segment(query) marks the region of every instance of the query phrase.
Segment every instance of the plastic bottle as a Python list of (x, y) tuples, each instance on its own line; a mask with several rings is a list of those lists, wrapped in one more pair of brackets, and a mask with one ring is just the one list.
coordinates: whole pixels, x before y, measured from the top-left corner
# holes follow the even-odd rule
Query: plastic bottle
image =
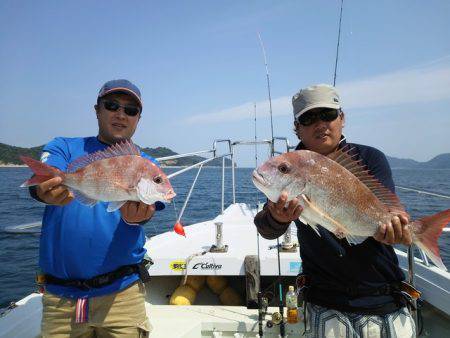
[(287, 322), (291, 324), (294, 324), (298, 322), (298, 314), (297, 295), (293, 286), (289, 286), (288, 291), (286, 295), (287, 318)]

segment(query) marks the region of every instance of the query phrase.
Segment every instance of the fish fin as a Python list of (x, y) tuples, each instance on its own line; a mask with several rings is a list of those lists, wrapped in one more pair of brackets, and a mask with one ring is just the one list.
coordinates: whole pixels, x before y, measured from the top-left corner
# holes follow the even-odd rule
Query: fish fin
[(143, 178), (141, 178), (138, 183), (137, 186), (137, 194), (139, 199), (144, 203), (149, 205), (153, 204), (158, 200), (161, 198), (153, 198), (151, 197), (156, 195), (156, 193), (155, 184), (150, 180)]
[(315, 224), (311, 222), (307, 224), (316, 232), (316, 233), (320, 238), (321, 236), (321, 235), (318, 228), (318, 224)]
[(128, 140), (112, 145), (104, 150), (95, 152), (78, 158), (72, 162), (68, 165), (67, 172), (71, 173), (75, 172), (79, 169), (84, 167), (96, 161), (120, 156), (129, 155), (141, 156), (141, 152), (138, 146), (134, 144), (131, 140)]
[(107, 211), (109, 212), (113, 212), (121, 208), (127, 201), (113, 201), (108, 203)]
[(52, 178), (53, 176), (35, 175), (20, 185), (20, 187), (25, 187), (34, 186), (46, 181)]
[(316, 232), (319, 237), (321, 237), (321, 235), (318, 229), (318, 224), (315, 222), (309, 220), (304, 217), (300, 216), (298, 220), (304, 224), (308, 225)]
[(368, 238), (367, 236), (360, 236), (347, 234), (346, 236), (345, 236), (349, 244), (354, 245), (360, 244)]
[(300, 219), (298, 220), (304, 224), (308, 224), (308, 219), (307, 221), (304, 217), (300, 216), (299, 218)]
[[(325, 213), (321, 210), (316, 207), (307, 196), (303, 194), (301, 197), (303, 202), (304, 212), (306, 207), (309, 212), (311, 212), (318, 217), (318, 219), (323, 221), (323, 224), (321, 221), (320, 224), (316, 221), (307, 223), (320, 235), (317, 226), (320, 225), (328, 230), (334, 234), (339, 238), (343, 238), (347, 236), (348, 232), (344, 226)], [(324, 226), (325, 223), (328, 226)]]
[(413, 221), (411, 225), (415, 236), (414, 243), (425, 252), (428, 257), (432, 260), (435, 265), (444, 270), (447, 270), (441, 259), (438, 244), (438, 239), (443, 229), (450, 221), (450, 209), (448, 209), (433, 215), (424, 217), (416, 221)]
[(368, 169), (361, 159), (357, 159), (359, 155), (355, 154), (355, 149), (348, 146), (340, 149), (328, 155), (328, 157), (342, 166), (349, 171), (361, 181), (381, 202), (387, 206), (390, 212), (404, 215), (408, 217), (405, 209), (397, 195), (384, 186)]
[(32, 158), (24, 156), (20, 156), (20, 158), (24, 164), (25, 164), (32, 170), (35, 175), (23, 183), (20, 187), (26, 187), (36, 185), (41, 183), (53, 177), (57, 176), (61, 176), (62, 172), (59, 170), (46, 164)]
[(82, 192), (78, 190), (72, 189), (73, 195), (74, 193), (74, 198), (80, 203), (86, 206), (92, 207), (93, 206), (99, 201), (94, 199), (93, 199)]

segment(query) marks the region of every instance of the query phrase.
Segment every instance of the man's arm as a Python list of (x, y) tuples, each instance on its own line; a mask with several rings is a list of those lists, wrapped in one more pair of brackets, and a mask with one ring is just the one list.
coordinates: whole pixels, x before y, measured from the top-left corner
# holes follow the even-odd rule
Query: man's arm
[(254, 221), (258, 231), (265, 239), (275, 239), (285, 233), (291, 222), (299, 218), (302, 210), (301, 206), (298, 203), (298, 199), (293, 199), (286, 207), (287, 193), (282, 193), (277, 203), (275, 203), (268, 201), (262, 210), (255, 216)]

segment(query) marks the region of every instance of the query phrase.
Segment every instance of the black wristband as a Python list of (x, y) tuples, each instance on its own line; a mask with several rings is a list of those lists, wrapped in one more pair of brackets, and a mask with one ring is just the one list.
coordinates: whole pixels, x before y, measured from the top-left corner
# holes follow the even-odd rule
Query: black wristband
[(30, 186), (28, 187), (30, 196), (37, 201), (42, 203), (46, 203), (42, 200), (41, 200), (37, 194), (37, 187), (35, 186)]

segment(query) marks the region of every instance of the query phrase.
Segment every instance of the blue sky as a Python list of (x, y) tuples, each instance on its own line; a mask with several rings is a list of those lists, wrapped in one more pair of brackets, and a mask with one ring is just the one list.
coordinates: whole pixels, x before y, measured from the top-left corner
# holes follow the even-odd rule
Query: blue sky
[[(167, 146), (178, 153), (210, 148), (213, 140), (219, 138), (238, 140), (253, 139), (253, 102), (257, 105), (258, 138), (270, 138), (265, 70), (257, 33), (261, 33), (266, 48), (271, 78), (275, 136), (287, 136), (294, 144), (290, 98), (298, 89), (311, 84), (332, 82), (340, 1), (336, 0), (314, 1), (0, 1), (0, 142), (27, 147), (43, 144), (55, 136), (85, 136), (97, 134), (97, 127), (93, 107), (99, 87), (108, 79), (127, 78), (136, 83), (143, 92), (144, 110), (135, 141), (142, 146)], [(337, 84), (347, 116), (345, 134), (350, 141), (376, 146), (388, 155), (425, 161), (441, 153), (449, 152), (450, 98), (450, 1), (367, 1), (345, 0)], [(245, 149), (239, 157), (239, 165), (252, 166), (251, 149)]]

